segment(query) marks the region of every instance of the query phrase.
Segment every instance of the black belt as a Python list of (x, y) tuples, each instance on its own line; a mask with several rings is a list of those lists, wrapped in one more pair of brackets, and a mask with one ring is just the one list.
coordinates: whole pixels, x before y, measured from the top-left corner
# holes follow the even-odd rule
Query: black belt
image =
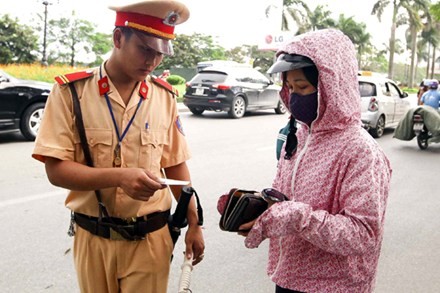
[(166, 211), (153, 213), (142, 217), (124, 219), (111, 217), (109, 218), (102, 218), (99, 222), (99, 218), (78, 213), (74, 213), (74, 220), (78, 226), (86, 230), (95, 235), (105, 238), (115, 240), (140, 240), (145, 239), (146, 234), (150, 233), (159, 229), (166, 225), (170, 214), (169, 210)]

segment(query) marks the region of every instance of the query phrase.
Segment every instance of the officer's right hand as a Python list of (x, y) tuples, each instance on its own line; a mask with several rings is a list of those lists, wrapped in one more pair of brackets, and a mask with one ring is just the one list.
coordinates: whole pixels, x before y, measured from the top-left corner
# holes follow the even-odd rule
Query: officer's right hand
[(154, 195), (157, 190), (167, 187), (159, 182), (159, 178), (154, 175), (150, 172), (146, 170), (139, 168), (124, 168), (121, 176), (119, 182), (119, 187), (132, 198), (137, 200), (148, 201), (150, 197)]

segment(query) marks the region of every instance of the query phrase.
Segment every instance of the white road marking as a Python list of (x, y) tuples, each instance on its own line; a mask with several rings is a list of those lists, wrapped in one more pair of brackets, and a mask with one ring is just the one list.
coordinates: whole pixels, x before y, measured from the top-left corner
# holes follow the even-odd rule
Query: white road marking
[(55, 191), (38, 194), (30, 196), (23, 197), (15, 199), (6, 200), (4, 201), (0, 201), (0, 208), (5, 207), (6, 207), (18, 204), (26, 203), (32, 201), (39, 200), (51, 197), (63, 195), (67, 195), (66, 191), (61, 190), (59, 191)]

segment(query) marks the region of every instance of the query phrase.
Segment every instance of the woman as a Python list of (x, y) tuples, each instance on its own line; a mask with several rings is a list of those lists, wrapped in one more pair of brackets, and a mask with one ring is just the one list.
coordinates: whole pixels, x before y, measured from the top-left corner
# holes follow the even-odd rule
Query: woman
[[(297, 36), (277, 53), (278, 59), (268, 73), (282, 72), (283, 84), (280, 96), (300, 126), (296, 132), (292, 131), (282, 151), (273, 187), (286, 195), (290, 201), (275, 203), (255, 221), (241, 225), (240, 230), (252, 230), (239, 233), (246, 236), (245, 245), (249, 248), (256, 248), (265, 238), (270, 240), (269, 257), (267, 272), (272, 281), (276, 283), (276, 292), (372, 292), (374, 285), (383, 233), (385, 211), (390, 184), (391, 172), (389, 161), (374, 139), (361, 127), (359, 90), (357, 78), (357, 63), (355, 49), (348, 37), (336, 30), (321, 30)], [(297, 143), (296, 149), (290, 145)]]

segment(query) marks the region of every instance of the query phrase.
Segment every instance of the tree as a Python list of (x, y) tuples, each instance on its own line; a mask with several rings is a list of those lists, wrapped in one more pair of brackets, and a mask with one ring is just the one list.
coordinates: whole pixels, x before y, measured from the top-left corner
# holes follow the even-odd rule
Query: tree
[(395, 34), (398, 26), (404, 23), (398, 13), (404, 8), (404, 13), (411, 14), (413, 10), (412, 7), (414, 6), (421, 7), (426, 5), (426, 0), (378, 0), (374, 5), (372, 10), (372, 14), (377, 16), (380, 22), (384, 11), (392, 1), (392, 10), (393, 8), (392, 17), (392, 22), (389, 43), (389, 60), (388, 77), (392, 79), (393, 78), (394, 64), (395, 45), (396, 39)]
[(327, 7), (322, 5), (318, 5), (308, 16), (311, 30), (317, 30), (336, 26), (336, 21), (329, 16), (331, 16), (331, 12)]
[(408, 15), (408, 21), (409, 27), (407, 31), (409, 34), (409, 42), (411, 53), (411, 61), (409, 78), (408, 82), (408, 86), (411, 87), (414, 85), (414, 81), (416, 70), (416, 64), (415, 64), (417, 53), (417, 40), (419, 33), (423, 28), (423, 18), (427, 23), (431, 22), (431, 17), (429, 13), (429, 2), (425, 1), (425, 2), (421, 1), (420, 3), (416, 3), (409, 7), (405, 7), (407, 11)]
[(335, 26), (340, 30), (346, 35), (348, 36), (355, 46), (358, 54), (358, 60), (359, 68), (361, 68), (362, 55), (367, 52), (371, 52), (372, 50), (371, 39), (371, 35), (367, 32), (366, 23), (359, 23), (355, 21), (353, 17), (345, 17), (344, 14), (340, 14)]
[(226, 60), (226, 52), (224, 48), (215, 43), (212, 37), (196, 33), (190, 35), (185, 35), (183, 34), (177, 35), (176, 39), (173, 41), (174, 55), (163, 59), (163, 60), (158, 69), (179, 68), (195, 68), (198, 62), (209, 60)]
[[(308, 6), (305, 1), (297, 0), (283, 0), (282, 21), (282, 25), (281, 30), (286, 31), (292, 30), (290, 24), (292, 21), (298, 26), (297, 34), (301, 34), (312, 30), (316, 30), (335, 26), (335, 21), (330, 17), (331, 13), (326, 6), (319, 5), (312, 11)], [(273, 6), (268, 6), (266, 9), (266, 14), (269, 14)]]
[(421, 40), (419, 41), (421, 50), (426, 44), (428, 47), (426, 55), (424, 59), (427, 61), (426, 78), (433, 78), (436, 60), (436, 50), (440, 42), (440, 2), (431, 6), (429, 10), (431, 17), (431, 21), (424, 23), (424, 27), (421, 34)]
[(430, 9), (430, 13), (433, 18), (434, 19), (438, 22), (440, 22), (440, 1), (437, 1), (435, 4), (431, 5)]
[[(52, 63), (56, 62), (67, 63), (74, 67), (78, 61), (78, 56), (83, 56), (92, 52), (93, 52), (93, 41), (100, 40), (101, 42), (106, 35), (102, 34), (97, 36), (93, 24), (87, 20), (77, 19), (73, 13), (72, 18), (62, 18), (54, 20), (50, 20), (48, 25), (49, 27), (48, 33), (49, 47), (52, 48), (51, 52), (48, 57), (48, 62)], [(95, 48), (101, 48), (100, 44)]]
[(244, 46), (240, 46), (230, 49), (227, 53), (228, 59), (235, 61), (239, 63), (249, 63), (251, 62), (253, 67), (256, 68), (264, 74), (265, 74), (270, 67), (273, 63), (274, 59), (274, 52), (270, 51), (263, 51), (258, 49), (258, 46), (242, 45)]
[(0, 17), (0, 63), (4, 64), (15, 63), (33, 63), (38, 59), (35, 55), (38, 49), (38, 38), (30, 26), (19, 24), (17, 18), (13, 19), (7, 14)]
[(103, 60), (102, 56), (107, 53), (111, 50), (113, 45), (112, 40), (112, 35), (98, 32), (97, 34), (91, 35), (90, 40), (92, 47), (92, 51), (95, 53), (96, 57), (95, 61), (90, 64), (90, 65), (95, 66), (100, 65), (103, 61)]

